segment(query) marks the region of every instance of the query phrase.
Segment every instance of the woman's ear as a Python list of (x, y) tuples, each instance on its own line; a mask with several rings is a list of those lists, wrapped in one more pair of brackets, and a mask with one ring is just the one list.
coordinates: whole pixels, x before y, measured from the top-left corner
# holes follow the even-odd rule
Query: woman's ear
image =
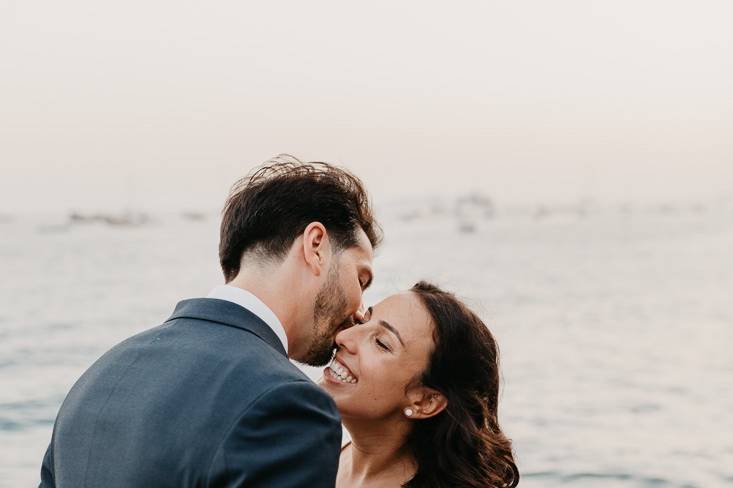
[(311, 222), (305, 229), (302, 234), (303, 238), (302, 244), (303, 248), (303, 255), (306, 263), (315, 275), (318, 276), (325, 270), (329, 269), (330, 263), (329, 261), (332, 255), (330, 241), (326, 228), (319, 222)]
[(440, 392), (431, 388), (421, 386), (413, 389), (407, 394), (410, 404), (404, 410), (405, 416), (411, 419), (424, 419), (432, 417), (442, 412), (448, 406), (448, 399)]

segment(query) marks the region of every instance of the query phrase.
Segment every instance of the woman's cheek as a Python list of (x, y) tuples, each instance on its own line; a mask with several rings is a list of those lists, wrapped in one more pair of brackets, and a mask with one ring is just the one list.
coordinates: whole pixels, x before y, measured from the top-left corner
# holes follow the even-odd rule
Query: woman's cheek
[(384, 398), (393, 396), (401, 392), (399, 378), (399, 373), (397, 369), (382, 366), (379, 370), (378, 374), (371, 376), (375, 380), (371, 383), (377, 394)]

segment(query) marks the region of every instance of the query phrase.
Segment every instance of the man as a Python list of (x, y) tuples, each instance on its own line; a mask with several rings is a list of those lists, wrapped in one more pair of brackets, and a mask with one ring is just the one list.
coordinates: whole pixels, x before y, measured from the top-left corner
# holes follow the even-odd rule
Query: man
[(309, 487), (332, 487), (335, 483), (341, 436), (340, 420), (332, 400), (286, 358), (321, 366), (329, 361), (337, 331), (352, 324), (361, 303), (361, 293), (372, 280), (371, 262), (380, 234), (360, 180), (345, 171), (323, 163), (302, 163), (290, 157), (280, 157), (235, 185), (224, 208), (220, 239), (220, 261), (227, 284), (214, 289), (207, 298), (183, 300), (164, 324), (135, 336), (114, 347), (86, 371), (70, 391), (59, 412), (41, 473), (41, 487)]

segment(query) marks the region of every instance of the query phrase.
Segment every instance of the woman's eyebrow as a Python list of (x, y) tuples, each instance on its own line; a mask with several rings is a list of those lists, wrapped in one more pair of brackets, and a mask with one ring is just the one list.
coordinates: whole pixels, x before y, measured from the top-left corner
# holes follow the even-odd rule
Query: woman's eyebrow
[(407, 349), (399, 333), (396, 328), (395, 328), (390, 324), (386, 321), (382, 319), (381, 318), (378, 322), (381, 326), (385, 328), (394, 334), (402, 345), (403, 349)]
[[(383, 327), (394, 334), (402, 345), (403, 349), (407, 349), (405, 345), (398, 330), (388, 322), (382, 319), (377, 322)], [(369, 306), (367, 310), (369, 318), (370, 320), (373, 313), (373, 306)]]

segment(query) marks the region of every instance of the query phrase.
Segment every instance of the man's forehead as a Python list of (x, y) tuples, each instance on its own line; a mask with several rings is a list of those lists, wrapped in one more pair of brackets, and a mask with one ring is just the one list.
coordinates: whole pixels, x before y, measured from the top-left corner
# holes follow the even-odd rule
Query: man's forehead
[(364, 258), (368, 259), (369, 262), (371, 262), (373, 258), (373, 248), (371, 243), (367, 235), (362, 228), (359, 227), (356, 232), (357, 243), (354, 250), (358, 250), (359, 254), (362, 254)]

